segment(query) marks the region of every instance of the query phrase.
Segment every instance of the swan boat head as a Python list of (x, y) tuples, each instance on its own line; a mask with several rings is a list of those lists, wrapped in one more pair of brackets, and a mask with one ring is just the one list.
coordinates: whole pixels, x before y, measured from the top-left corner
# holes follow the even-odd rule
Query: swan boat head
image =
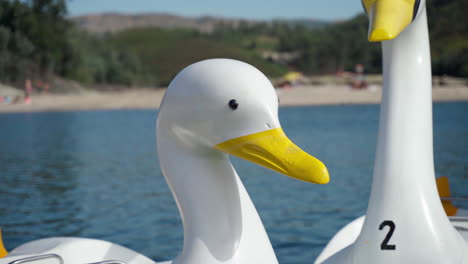
[(369, 24), (369, 30), (368, 39), (373, 42), (377, 42), (394, 39), (422, 13), (425, 8), (425, 0), (362, 0), (363, 7), (369, 16), (370, 23)]
[(257, 69), (243, 62), (227, 59), (212, 59), (192, 64), (179, 73), (171, 83), (162, 101), (157, 122), (157, 147), (162, 171), (177, 203), (184, 227), (184, 249), (173, 263), (277, 263), (273, 250), (256, 211), (246, 191), (228, 158), (228, 154), (236, 156), (294, 178), (309, 182), (323, 184), (329, 181), (328, 171), (322, 162), (306, 153), (288, 139), (281, 128), (278, 116), (278, 99), (276, 93), (269, 80)]

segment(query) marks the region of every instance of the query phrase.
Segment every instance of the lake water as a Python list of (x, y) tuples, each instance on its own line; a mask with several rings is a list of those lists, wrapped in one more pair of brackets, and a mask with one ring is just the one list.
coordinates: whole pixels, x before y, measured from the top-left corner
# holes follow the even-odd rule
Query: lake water
[[(157, 260), (173, 259), (181, 249), (183, 237), (181, 224), (177, 209), (159, 168), (155, 146), (155, 123), (157, 111), (92, 111), (49, 113), (0, 114), (0, 221), (6, 246), (9, 250), (30, 240), (54, 236), (76, 236), (103, 239), (126, 246)], [(328, 241), (343, 225), (365, 213), (371, 183), (378, 123), (379, 105), (359, 105), (353, 106), (291, 107), (280, 109), (280, 118), (283, 128), (290, 138), (305, 150), (312, 153), (328, 166), (331, 176), (330, 184), (321, 186), (300, 182), (244, 161), (234, 159), (234, 163), (264, 223), (280, 263), (311, 263)], [(434, 105), (434, 143), (436, 176), (449, 175), (453, 196), (468, 196), (468, 103), (443, 103)]]

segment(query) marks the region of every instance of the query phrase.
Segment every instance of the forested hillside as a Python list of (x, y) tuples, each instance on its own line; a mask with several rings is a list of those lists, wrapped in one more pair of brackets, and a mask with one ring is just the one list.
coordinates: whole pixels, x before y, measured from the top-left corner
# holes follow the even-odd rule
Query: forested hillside
[(468, 77), (468, 23), (467, 19), (468, 11), (468, 0), (430, 0), (428, 10), (428, 20), (430, 33), (433, 73), (439, 75), (445, 74), (455, 76)]
[[(288, 51), (299, 50), (302, 55), (294, 63), (302, 71), (313, 74), (334, 72), (342, 69), (351, 71), (356, 63), (364, 64), (368, 72), (376, 73), (381, 72), (381, 52), (379, 43), (368, 43), (367, 38), (368, 19), (366, 15), (362, 14), (350, 20), (310, 31), (300, 28), (291, 29), (279, 35), (280, 43), (279, 49)], [(433, 74), (438, 75), (448, 75), (462, 77), (468, 77), (468, 24), (466, 17), (468, 10), (468, 0), (431, 0), (427, 2), (429, 31), (430, 33)]]
[(137, 57), (131, 51), (115, 49), (104, 40), (81, 31), (72, 23), (65, 18), (66, 12), (66, 0), (44, 0), (14, 1), (2, 0), (0, 4), (0, 81), (18, 85), (26, 78), (33, 79), (47, 79), (55, 75), (79, 81), (86, 84), (95, 83), (116, 83), (127, 84), (144, 83), (151, 80), (146, 74)]
[(286, 69), (284, 65), (274, 63), (266, 60), (253, 50), (243, 47), (238, 41), (230, 42), (226, 40), (215, 40), (212, 35), (206, 35), (194, 30), (169, 30), (154, 28), (141, 28), (137, 29), (128, 30), (113, 34), (108, 37), (109, 42), (120, 50), (130, 49), (140, 58), (143, 65), (152, 75), (156, 77), (159, 84), (163, 85), (167, 85), (174, 76), (182, 69), (192, 63), (202, 60), (212, 58), (229, 58), (241, 60), (249, 63), (259, 68), (266, 74), (273, 77), (278, 77), (285, 73)]
[[(367, 42), (368, 18), (363, 14), (346, 21), (335, 23), (315, 23), (311, 25), (296, 21), (258, 21), (254, 23), (247, 21), (239, 21), (234, 24), (218, 22), (211, 31), (205, 32), (195, 29), (179, 29), (150, 27), (125, 29), (120, 31), (103, 33), (88, 33), (66, 18), (67, 10), (65, 0), (1, 0), (0, 5), (0, 82), (15, 84), (19, 86), (26, 78), (46, 79), (52, 76), (58, 76), (78, 81), (85, 84), (111, 84), (165, 86), (175, 74), (187, 65), (202, 59), (221, 57), (243, 60), (254, 65), (271, 77), (281, 76), (289, 70), (295, 70), (314, 75), (321, 74), (332, 74), (342, 70), (348, 71), (353, 70), (355, 64), (364, 64), (367, 72), (376, 73), (381, 71), (380, 44)], [(468, 77), (468, 24), (465, 18), (468, 8), (468, 0), (431, 0), (427, 2), (433, 66), (434, 74)]]

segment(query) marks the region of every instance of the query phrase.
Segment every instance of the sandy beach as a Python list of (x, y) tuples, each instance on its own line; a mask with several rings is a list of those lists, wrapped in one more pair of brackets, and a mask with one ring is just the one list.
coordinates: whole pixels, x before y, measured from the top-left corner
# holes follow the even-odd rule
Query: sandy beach
[[(124, 109), (157, 109), (166, 89), (130, 89), (132, 90), (103, 92), (91, 91), (85, 91), (73, 94), (43, 94), (33, 95), (31, 104), (25, 104), (21, 102), (14, 104), (10, 104), (0, 103), (0, 113), (17, 112), (60, 111), (89, 110)], [(375, 85), (365, 90), (351, 90), (348, 86), (330, 85), (324, 85), (320, 86), (301, 86), (288, 89), (277, 89), (278, 94), (281, 106), (320, 105), (366, 104), (376, 104), (380, 102), (381, 96), (381, 90), (380, 86)], [(433, 98), (434, 102), (456, 101), (468, 101), (468, 86), (459, 85), (461, 86), (446, 86), (433, 88)], [(3, 93), (14, 92), (3, 90)]]

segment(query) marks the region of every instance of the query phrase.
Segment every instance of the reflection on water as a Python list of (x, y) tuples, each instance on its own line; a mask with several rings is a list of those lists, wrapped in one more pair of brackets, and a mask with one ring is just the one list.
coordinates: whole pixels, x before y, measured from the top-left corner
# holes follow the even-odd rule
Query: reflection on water
[[(155, 148), (154, 126), (157, 111), (87, 111), (81, 112), (18, 114), (0, 114), (0, 225), (3, 229), (6, 246), (9, 250), (30, 240), (53, 236), (78, 236), (108, 240), (134, 249), (156, 260), (173, 259), (182, 247), (182, 227), (175, 204), (159, 169)], [(324, 161), (331, 173), (331, 183), (325, 187), (296, 181), (247, 162), (232, 159), (261, 216), (279, 259), (280, 263), (311, 263), (333, 234), (346, 223), (365, 213), (370, 188), (378, 122), (378, 106), (358, 106), (306, 107), (281, 108), (280, 120), (287, 135), (304, 149)], [(453, 194), (459, 196), (468, 196), (468, 121), (466, 116), (468, 103), (435, 104), (434, 111), (434, 141), (436, 176), (449, 175)]]

